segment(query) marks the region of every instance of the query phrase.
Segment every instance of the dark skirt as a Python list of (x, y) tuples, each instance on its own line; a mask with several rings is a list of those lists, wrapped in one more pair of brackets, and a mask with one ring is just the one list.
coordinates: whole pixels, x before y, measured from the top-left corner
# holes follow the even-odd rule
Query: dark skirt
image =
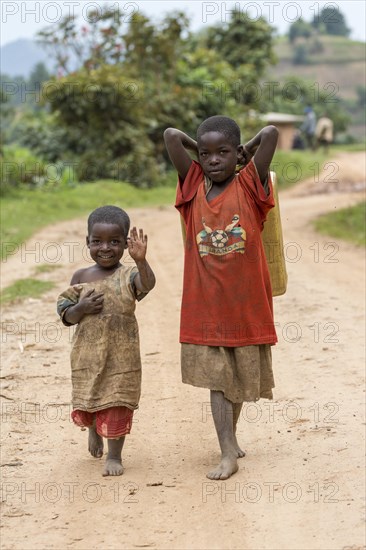
[(181, 359), (182, 381), (193, 386), (206, 388), (217, 391), (222, 391), (227, 399), (234, 403), (257, 401), (261, 398), (272, 399), (272, 388), (274, 388), (274, 380), (272, 368), (272, 361), (271, 346), (267, 344), (255, 345), (240, 347), (225, 347), (207, 346), (183, 343), (181, 347)]

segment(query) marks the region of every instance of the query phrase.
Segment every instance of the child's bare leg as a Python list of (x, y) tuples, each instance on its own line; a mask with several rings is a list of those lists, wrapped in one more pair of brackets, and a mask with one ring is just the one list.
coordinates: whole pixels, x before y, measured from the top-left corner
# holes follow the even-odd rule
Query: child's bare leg
[(95, 426), (89, 428), (88, 445), (88, 449), (91, 455), (97, 458), (101, 458), (103, 455), (103, 438), (99, 435), (98, 435), (96, 431)]
[(237, 453), (237, 458), (240, 458), (245, 456), (245, 451), (242, 450), (239, 446), (236, 436), (236, 430), (237, 424), (243, 404), (244, 403), (233, 403), (233, 422), (234, 440)]
[(211, 390), (211, 408), (215, 426), (218, 437), (221, 450), (221, 461), (217, 468), (207, 474), (208, 479), (219, 479), (223, 480), (228, 478), (238, 470), (237, 457), (237, 445), (235, 444), (233, 424), (233, 404), (225, 398), (223, 392)]
[(105, 467), (103, 472), (103, 476), (114, 476), (123, 475), (122, 457), (121, 459), (123, 444), (124, 446), (125, 436), (123, 436), (118, 439), (108, 439), (108, 452)]

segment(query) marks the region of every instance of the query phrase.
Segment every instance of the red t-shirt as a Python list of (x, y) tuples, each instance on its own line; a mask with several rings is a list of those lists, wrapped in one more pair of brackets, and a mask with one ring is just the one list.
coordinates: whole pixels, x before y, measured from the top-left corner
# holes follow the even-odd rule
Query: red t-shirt
[(202, 345), (235, 347), (258, 344), (274, 344), (277, 340), (273, 319), (273, 309), (270, 279), (261, 238), (261, 233), (267, 212), (274, 206), (272, 186), (269, 180), (270, 192), (268, 196), (262, 185), (253, 161), (240, 171), (226, 189), (208, 203), (206, 196), (204, 173), (199, 163), (193, 161), (184, 182), (180, 180), (177, 192), (176, 206), (185, 221), (187, 236), (186, 241), (180, 336), (180, 342)]

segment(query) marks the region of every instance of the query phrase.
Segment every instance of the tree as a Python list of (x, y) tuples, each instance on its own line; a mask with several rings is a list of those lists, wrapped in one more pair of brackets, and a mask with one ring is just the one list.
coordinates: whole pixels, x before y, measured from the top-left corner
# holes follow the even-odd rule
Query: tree
[(250, 18), (237, 7), (231, 13), (230, 21), (226, 24), (213, 26), (208, 29), (205, 41), (205, 46), (209, 49), (215, 50), (218, 56), (240, 72), (240, 67), (245, 66), (251, 66), (257, 75), (261, 76), (268, 64), (274, 63), (275, 59), (272, 46), (272, 35), (274, 30), (262, 16), (256, 22)]
[(27, 106), (32, 108), (36, 110), (40, 110), (42, 108), (40, 104), (42, 84), (50, 79), (50, 75), (47, 69), (43, 63), (37, 63), (34, 67), (30, 75), (26, 84), (26, 100)]
[(72, 15), (64, 17), (57, 26), (53, 25), (38, 33), (38, 41), (51, 51), (57, 62), (59, 75), (68, 74), (77, 67), (81, 67), (90, 71), (97, 68), (106, 63), (114, 64), (121, 62), (123, 54), (123, 44), (120, 38), (120, 29), (123, 22), (123, 15), (122, 10), (107, 9), (100, 13), (94, 10), (89, 10), (88, 15), (89, 23), (82, 26), (79, 31), (76, 16)]
[(48, 162), (55, 163), (62, 158), (67, 158), (69, 149), (78, 152), (78, 142), (71, 140), (71, 135), (64, 126), (60, 124), (57, 118), (54, 114), (47, 113), (43, 108), (38, 110), (25, 110), (18, 116), (11, 129), (10, 139), (23, 146), (27, 147), (38, 156)]
[(75, 74), (45, 83), (43, 90), (44, 96), (50, 104), (51, 111), (56, 117), (57, 123), (63, 128), (67, 129), (69, 143), (73, 143), (79, 159), (76, 168), (78, 179), (87, 180), (103, 177), (115, 177), (118, 171), (135, 173), (139, 166), (146, 168), (144, 179), (135, 183), (139, 185), (146, 185), (157, 178), (156, 169), (153, 163), (153, 148), (147, 136), (146, 127), (149, 121), (144, 119), (143, 100), (143, 83), (139, 81), (132, 81), (126, 76), (123, 66), (105, 65), (90, 72), (84, 69)]
[(19, 106), (24, 103), (24, 91), (27, 85), (27, 82), (23, 76), (10, 76), (6, 74), (1, 74), (1, 79), (2, 89), (6, 96), (7, 101), (10, 105), (15, 106)]
[(165, 90), (171, 89), (176, 80), (178, 60), (182, 57), (186, 49), (187, 40), (183, 38), (183, 34), (188, 34), (188, 26), (189, 22), (185, 14), (181, 12), (175, 12), (166, 16), (159, 24), (153, 25), (147, 17), (139, 13), (133, 15), (129, 26), (123, 37), (125, 48), (124, 64), (131, 76), (140, 79), (142, 74), (146, 86), (149, 91), (160, 94)]
[(4, 156), (3, 155), (3, 144), (5, 140), (3, 125), (3, 122), (8, 113), (7, 106), (6, 107), (7, 99), (5, 92), (1, 89), (0, 90), (0, 111), (1, 117), (0, 119), (1, 123), (0, 128), (0, 157)]
[(294, 51), (293, 62), (296, 65), (303, 65), (308, 63), (308, 51), (305, 45), (304, 44), (300, 44), (295, 47)]
[(41, 88), (42, 83), (45, 82), (50, 79), (51, 76), (43, 62), (40, 62), (35, 65), (29, 77), (28, 82), (29, 84), (34, 86), (35, 89), (40, 90)]
[(357, 102), (359, 107), (364, 108), (366, 105), (366, 86), (362, 85), (358, 85), (356, 88), (356, 91), (358, 99)]
[(306, 22), (301, 16), (300, 18), (290, 25), (289, 30), (288, 36), (290, 43), (294, 43), (298, 37), (302, 37), (308, 39), (312, 35), (313, 31), (311, 24)]
[[(227, 26), (194, 36), (189, 33), (189, 21), (183, 12), (172, 12), (156, 24), (141, 13), (135, 13), (124, 29), (111, 10), (101, 20), (93, 19), (92, 27), (85, 31), (83, 40), (76, 31), (77, 21), (69, 17), (62, 21), (57, 29), (42, 31), (41, 35), (67, 75), (53, 79), (42, 88), (45, 101), (50, 107), (53, 119), (67, 134), (65, 141), (70, 148), (69, 154), (78, 155), (78, 176), (80, 180), (98, 177), (114, 177), (127, 179), (138, 185), (149, 186), (159, 181), (165, 167), (169, 165), (162, 138), (163, 132), (168, 126), (175, 125), (193, 134), (202, 119), (220, 112), (243, 122), (246, 112), (258, 105), (259, 79), (268, 63), (273, 60), (271, 27), (262, 19), (255, 22), (234, 11)], [(81, 68), (71, 73), (70, 61), (72, 52), (78, 57)], [(120, 57), (113, 55), (117, 45)]]
[(344, 15), (340, 12), (338, 6), (334, 5), (329, 6), (331, 7), (325, 6), (320, 12), (319, 16), (314, 16), (312, 23), (311, 23), (314, 28), (321, 31), (323, 28), (325, 34), (343, 36), (348, 37), (350, 33), (350, 29), (347, 27)]

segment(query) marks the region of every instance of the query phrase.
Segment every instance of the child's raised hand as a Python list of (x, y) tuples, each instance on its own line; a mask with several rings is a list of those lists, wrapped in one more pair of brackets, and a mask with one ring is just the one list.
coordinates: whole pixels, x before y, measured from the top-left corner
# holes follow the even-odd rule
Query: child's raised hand
[(127, 238), (128, 250), (129, 254), (133, 260), (138, 261), (145, 260), (146, 255), (147, 243), (147, 235), (144, 235), (143, 230), (139, 228), (139, 234), (137, 231), (136, 227), (133, 227), (130, 232), (130, 237)]
[(94, 289), (85, 292), (87, 293), (82, 297), (78, 303), (78, 308), (84, 315), (89, 314), (96, 314), (101, 312), (103, 308), (103, 303), (104, 299), (103, 297), (103, 293), (95, 293)]

